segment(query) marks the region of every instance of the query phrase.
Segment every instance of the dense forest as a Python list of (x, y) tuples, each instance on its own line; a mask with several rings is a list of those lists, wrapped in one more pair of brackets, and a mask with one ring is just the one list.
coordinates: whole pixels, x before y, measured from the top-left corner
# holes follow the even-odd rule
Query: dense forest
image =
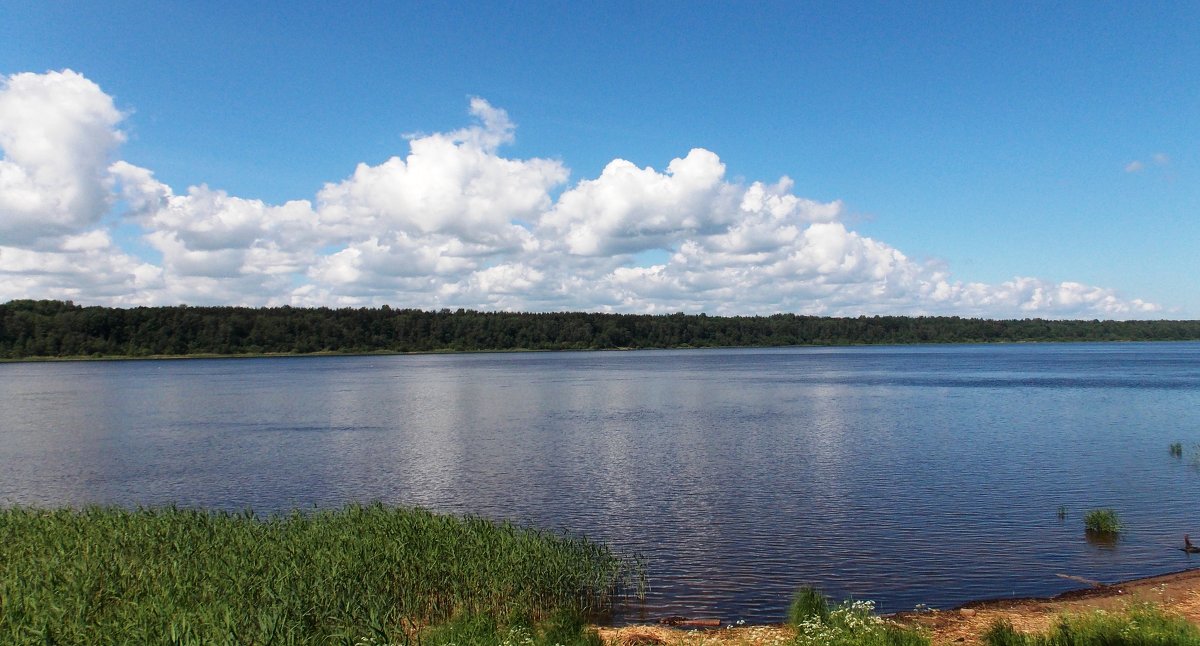
[(0, 358), (76, 357), (337, 352), (341, 353), (503, 350), (542, 350), (755, 346), (1056, 341), (1200, 340), (1200, 321), (994, 320), (953, 317), (886, 316), (839, 318), (778, 314), (770, 316), (644, 315), (567, 312), (559, 313), (524, 313), (376, 308), (139, 307), (135, 308), (83, 307), (70, 302), (21, 300), (0, 304)]

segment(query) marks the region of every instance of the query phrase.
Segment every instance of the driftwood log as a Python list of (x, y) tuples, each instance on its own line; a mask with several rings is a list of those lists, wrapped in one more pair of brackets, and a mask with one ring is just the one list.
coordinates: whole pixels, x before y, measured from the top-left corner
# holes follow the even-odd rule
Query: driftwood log
[(660, 624), (669, 626), (687, 628), (719, 628), (721, 625), (721, 619), (705, 618), (690, 618), (679, 616), (669, 616), (659, 620)]

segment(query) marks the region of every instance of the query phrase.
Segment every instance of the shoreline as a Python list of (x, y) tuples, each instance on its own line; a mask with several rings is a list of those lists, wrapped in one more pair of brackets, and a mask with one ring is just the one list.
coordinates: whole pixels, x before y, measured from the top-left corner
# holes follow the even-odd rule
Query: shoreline
[[(1151, 603), (1168, 613), (1182, 616), (1200, 626), (1200, 566), (1172, 572), (1069, 590), (1050, 597), (994, 598), (971, 601), (952, 608), (923, 611), (905, 611), (881, 615), (883, 619), (905, 626), (920, 628), (930, 637), (934, 646), (982, 645), (981, 636), (996, 620), (1008, 620), (1019, 630), (1027, 632), (1043, 632), (1051, 628), (1058, 616), (1088, 613), (1093, 611), (1120, 612), (1140, 603)], [(618, 627), (595, 627), (606, 645), (627, 646), (635, 644), (656, 644), (689, 646), (718, 644), (741, 645), (782, 643), (794, 635), (784, 624), (780, 623), (727, 627), (674, 627), (662, 625), (642, 624)]]
[[(1089, 586), (1072, 589), (1047, 597), (1001, 597), (973, 600), (942, 611), (977, 610), (1020, 603), (1036, 603), (1079, 602), (1094, 598), (1109, 597), (1120, 593), (1125, 588), (1134, 588), (1147, 584), (1152, 585), (1180, 578), (1196, 578), (1200, 587), (1200, 565), (1194, 567), (1177, 570), (1160, 574), (1132, 578), (1110, 583), (1096, 582)], [(904, 611), (884, 615), (889, 617), (919, 614), (911, 611)], [(1081, 582), (1079, 577), (1067, 577)]]
[(950, 610), (921, 613), (907, 612), (890, 615), (891, 620), (932, 630), (933, 644), (979, 644), (982, 633), (996, 620), (1009, 620), (1019, 631), (1042, 632), (1049, 630), (1058, 617), (1065, 614), (1081, 614), (1095, 611), (1120, 612), (1139, 604), (1153, 604), (1168, 613), (1182, 616), (1192, 623), (1200, 626), (1200, 566), (1172, 572), (1070, 590), (1048, 598), (989, 599), (970, 602)]
[(1103, 340), (1085, 339), (988, 340), (899, 343), (860, 343), (818, 344), (698, 346), (694, 345), (631, 347), (569, 348), (510, 348), (459, 350), (449, 348), (441, 349), (402, 351), (381, 350), (345, 351), (238, 353), (225, 354), (213, 353), (132, 355), (89, 355), (9, 357), (0, 357), (0, 364), (38, 363), (153, 361), (167, 361), (233, 359), (294, 358), (447, 355), (585, 352), (629, 352), (693, 350), (820, 348), (898, 347), (939, 347), (980, 345), (987, 346), (1076, 344), (1130, 344), (1196, 343), (1199, 339), (1107, 339)]

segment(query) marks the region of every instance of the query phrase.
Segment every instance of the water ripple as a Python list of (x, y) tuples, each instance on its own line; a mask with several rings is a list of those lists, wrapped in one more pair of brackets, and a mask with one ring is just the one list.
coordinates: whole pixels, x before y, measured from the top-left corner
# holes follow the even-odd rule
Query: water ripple
[[(674, 614), (778, 621), (796, 585), (816, 584), (834, 597), (871, 598), (885, 611), (950, 606), (981, 598), (1054, 594), (1078, 585), (1059, 574), (1109, 581), (1182, 569), (1200, 562), (1176, 549), (1183, 533), (1200, 534), (1193, 508), (1200, 485), (1200, 448), (1200, 343), (940, 346), (476, 355), (0, 365), (0, 400), (7, 404), (0, 439), (0, 502), (43, 505), (178, 504), (269, 511), (377, 500), (482, 516), (587, 535), (645, 557), (652, 590), (645, 602), (622, 609), (618, 622)], [(1129, 528), (1114, 546), (1087, 541), (1081, 515), (1094, 506), (1118, 509)], [(1171, 441), (1188, 447), (1182, 460), (1166, 454)]]

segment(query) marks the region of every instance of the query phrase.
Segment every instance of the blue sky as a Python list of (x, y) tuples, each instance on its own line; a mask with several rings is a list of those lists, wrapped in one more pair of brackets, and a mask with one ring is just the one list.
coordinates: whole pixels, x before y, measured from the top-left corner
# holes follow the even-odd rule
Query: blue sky
[[(134, 213), (118, 191), (41, 236), (0, 228), (0, 264), (17, 256), (6, 297), (71, 297), (84, 303), (197, 302), (459, 305), (487, 308), (658, 311), (966, 314), (987, 316), (1200, 317), (1196, 249), (1200, 235), (1200, 3), (605, 3), (522, 3), (361, 5), (224, 3), (0, 4), (0, 75), (72, 70), (97, 87), (122, 115), (102, 126), (125, 134), (107, 156), (153, 173), (152, 193), (170, 190), (175, 216), (165, 215), (168, 200)], [(189, 238), (183, 219), (229, 221), (221, 213), (309, 200), (315, 221), (330, 222), (321, 188), (348, 181), (359, 163), (374, 167), (410, 154), (410, 141), (485, 125), (467, 113), (473, 96), (508, 114), (512, 139), (482, 152), (509, 161), (552, 160), (568, 175), (540, 182), (546, 200), (495, 210), (533, 234), (500, 232), (467, 254), (449, 211), (435, 226), (367, 200), (335, 217), (337, 226), (275, 242), (270, 225), (242, 224), (241, 251), (286, 250), (285, 271), (224, 254), (221, 272), (198, 268), (216, 243)], [(560, 208), (563, 195), (601, 177), (608, 163), (619, 159), (666, 176), (668, 165), (697, 147), (718, 156), (724, 174), (698, 192), (710, 197), (791, 178), (788, 194), (820, 204), (839, 202), (835, 217), (801, 209), (757, 229), (756, 255), (730, 260), (729, 233), (742, 219), (692, 200), (685, 206), (657, 198), (614, 216), (611, 199), (636, 202), (659, 176), (619, 182)], [(28, 279), (38, 264), (100, 262), (63, 256), (99, 226), (108, 232), (106, 268), (87, 271), (115, 277), (103, 287), (60, 278)], [(181, 203), (200, 184), (240, 202), (226, 204)], [(583, 228), (603, 241), (551, 249)], [(658, 208), (676, 214), (650, 228)], [(815, 224), (803, 246), (793, 234)], [(822, 262), (783, 262), (808, 253)], [(887, 246), (858, 249), (864, 239)]]

